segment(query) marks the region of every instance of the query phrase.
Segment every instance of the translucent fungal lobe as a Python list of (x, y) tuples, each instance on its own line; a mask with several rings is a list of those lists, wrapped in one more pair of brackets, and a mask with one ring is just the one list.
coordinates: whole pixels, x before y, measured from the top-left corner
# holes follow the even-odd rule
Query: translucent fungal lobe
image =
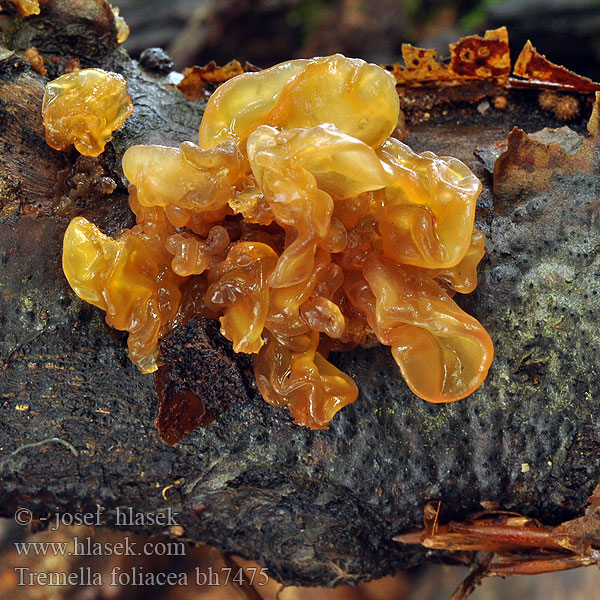
[[(81, 216), (72, 221), (65, 235), (63, 261), (65, 274), (76, 294), (106, 311), (108, 324), (129, 332), (130, 356), (142, 371), (151, 372), (159, 366), (158, 340), (172, 328), (192, 317), (220, 318), (222, 334), (232, 342), (235, 351), (253, 354), (257, 384), (265, 400), (276, 406), (287, 406), (295, 422), (318, 430), (327, 426), (338, 410), (357, 399), (357, 384), (327, 360), (328, 353), (378, 341), (389, 347), (411, 391), (429, 402), (451, 402), (469, 395), (483, 383), (492, 360), (494, 346), (482, 325), (458, 307), (451, 296), (472, 291), (477, 283), (476, 268), (485, 251), (484, 234), (474, 229), (475, 205), (482, 184), (461, 161), (427, 152), (418, 154), (392, 136), (398, 122), (399, 105), (393, 77), (382, 68), (338, 55), (312, 60), (293, 60), (256, 73), (245, 73), (221, 85), (209, 99), (199, 131), (199, 143), (185, 142), (178, 147), (133, 146), (123, 156), (123, 171), (130, 183), (130, 203), (138, 224), (112, 240)], [(60, 114), (95, 131), (93, 138), (74, 142), (96, 149), (128, 110), (122, 92), (113, 91), (113, 100), (105, 102), (89, 87), (76, 87), (68, 79), (47, 94), (45, 119), (53, 123), (52, 102), (63, 90), (74, 95), (73, 106)]]
[(125, 79), (121, 75), (97, 69), (84, 69), (65, 74), (47, 84), (42, 111), (47, 143), (56, 150), (67, 150), (72, 144), (82, 155), (97, 156), (103, 152), (107, 142), (112, 139), (112, 133), (122, 125), (134, 109), (127, 92)]

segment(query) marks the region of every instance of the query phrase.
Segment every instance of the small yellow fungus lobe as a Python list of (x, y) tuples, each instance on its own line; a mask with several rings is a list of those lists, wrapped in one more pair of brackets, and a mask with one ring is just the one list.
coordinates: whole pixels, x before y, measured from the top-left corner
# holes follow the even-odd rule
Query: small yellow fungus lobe
[(143, 373), (154, 372), (157, 367), (157, 346), (159, 337), (165, 334), (172, 327), (168, 324), (174, 317), (181, 299), (180, 287), (183, 280), (170, 269), (171, 256), (164, 246), (163, 239), (165, 228), (160, 219), (153, 221), (152, 225), (142, 224), (113, 240), (105, 235), (94, 225), (81, 216), (71, 220), (64, 237), (63, 268), (70, 285), (80, 297), (106, 311), (108, 323), (118, 329), (129, 332), (128, 344), (130, 356)]
[(122, 126), (133, 110), (133, 105), (127, 93), (126, 81), (121, 75), (99, 69), (85, 69), (63, 75), (47, 84), (42, 110), (47, 144), (57, 150), (67, 150), (72, 144), (82, 154), (88, 156), (97, 156), (103, 152), (106, 144), (112, 139), (112, 133)]
[(35, 71), (42, 76), (46, 76), (47, 72), (44, 59), (43, 57), (35, 47), (31, 47), (24, 53), (24, 57), (30, 64)]
[(113, 7), (112, 10), (114, 17), (115, 22), (115, 26), (117, 33), (117, 42), (120, 44), (124, 43), (128, 38), (130, 34), (130, 29), (126, 22), (124, 18), (120, 16), (120, 9), (117, 7)]
[(14, 4), (17, 10), (21, 16), (26, 16), (36, 15), (40, 14), (40, 1), (43, 3), (45, 0), (10, 0), (11, 3)]
[(483, 234), (472, 227), (481, 184), (461, 161), (428, 153), (417, 154), (392, 136), (400, 112), (392, 75), (374, 65), (337, 55), (318, 59), (290, 61), (261, 72), (243, 74), (223, 84), (210, 98), (199, 130), (199, 146), (187, 141), (178, 148), (134, 145), (123, 156), (123, 171), (130, 183), (130, 204), (138, 225), (111, 240), (81, 216), (73, 220), (64, 238), (63, 265), (69, 282), (79, 296), (105, 310), (109, 324), (129, 332), (130, 357), (145, 373), (158, 368), (157, 340), (176, 325), (194, 316), (220, 319), (222, 334), (233, 342), (234, 351), (253, 354), (257, 384), (266, 402), (288, 408), (296, 423), (316, 429), (324, 428), (341, 408), (358, 398), (356, 384), (326, 359), (330, 351), (350, 349), (375, 338), (389, 347), (410, 389), (429, 402), (450, 402), (467, 396), (481, 385), (492, 361), (493, 345), (484, 328), (453, 301), (454, 292), (471, 292), (477, 284), (476, 268), (485, 250)]

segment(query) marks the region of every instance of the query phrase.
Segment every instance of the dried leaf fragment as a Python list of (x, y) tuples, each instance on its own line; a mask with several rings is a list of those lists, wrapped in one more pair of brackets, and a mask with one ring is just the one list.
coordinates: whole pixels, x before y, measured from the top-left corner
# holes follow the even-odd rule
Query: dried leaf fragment
[(424, 529), (395, 536), (393, 540), (405, 544), (419, 544), (427, 548), (460, 552), (479, 552), (471, 559), (474, 569), (451, 598), (458, 600), (465, 600), (486, 575), (514, 575), (537, 574), (571, 569), (600, 563), (600, 484), (589, 499), (585, 515), (555, 527), (546, 526), (533, 519), (518, 514), (499, 511), (485, 512), (463, 522), (450, 522), (444, 525), (438, 523), (440, 508), (440, 502), (428, 502), (424, 511)]
[[(557, 173), (568, 174), (579, 172), (591, 172), (595, 167), (594, 152), (598, 144), (598, 138), (593, 135), (585, 139), (575, 134), (567, 139), (566, 148), (558, 142), (567, 136), (560, 136), (561, 129), (548, 131), (544, 141), (536, 139), (541, 134), (529, 135), (516, 126), (508, 136), (508, 147), (497, 159), (493, 167), (494, 181), (493, 188), (495, 196), (500, 198), (513, 196), (526, 187), (527, 189), (541, 191), (546, 190), (550, 184), (551, 180)], [(569, 138), (577, 136), (581, 140), (575, 151), (566, 151), (575, 144)], [(593, 112), (589, 127), (592, 131), (595, 124)], [(554, 137), (557, 141), (546, 141)]]
[(472, 80), (495, 80), (499, 83), (507, 82), (510, 71), (510, 56), (508, 42), (508, 33), (505, 27), (494, 30), (486, 31), (484, 37), (476, 36), (466, 37), (450, 45), (450, 62), (446, 64), (437, 61), (437, 50), (416, 48), (408, 44), (402, 44), (402, 54), (405, 66), (398, 63), (389, 68), (399, 84), (404, 86), (431, 84), (457, 85)]
[(590, 556), (600, 560), (600, 484), (595, 489), (592, 495), (588, 500), (589, 505), (586, 509), (584, 516), (565, 522), (558, 526), (553, 530), (553, 534), (558, 543), (563, 547), (577, 554), (584, 556)]
[(581, 92), (592, 92), (600, 90), (600, 85), (588, 78), (577, 74), (563, 67), (550, 62), (545, 56), (538, 53), (530, 41), (527, 41), (515, 64), (513, 74), (518, 77), (521, 77), (532, 82), (541, 82), (554, 85), (563, 89), (570, 89)]
[(179, 90), (183, 93), (188, 100), (196, 100), (204, 97), (213, 91), (220, 84), (245, 72), (242, 66), (237, 60), (233, 60), (223, 66), (218, 66), (214, 60), (203, 66), (195, 66), (186, 68), (183, 72), (184, 78), (177, 86)]

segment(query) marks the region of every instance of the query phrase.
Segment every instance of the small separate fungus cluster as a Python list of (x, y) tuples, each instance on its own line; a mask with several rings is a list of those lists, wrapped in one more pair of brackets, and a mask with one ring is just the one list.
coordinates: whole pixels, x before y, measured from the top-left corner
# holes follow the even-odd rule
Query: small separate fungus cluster
[(111, 140), (113, 131), (120, 128), (133, 111), (133, 105), (127, 93), (126, 80), (119, 74), (91, 68), (67, 73), (52, 81), (47, 85), (43, 101), (42, 111), (47, 145), (57, 150), (66, 150), (73, 145), (82, 154), (89, 156), (97, 156), (103, 152), (106, 144)]
[(296, 423), (316, 429), (325, 428), (339, 409), (355, 400), (359, 392), (353, 380), (326, 360), (330, 351), (347, 350), (375, 338), (389, 347), (409, 387), (420, 397), (435, 403), (457, 400), (473, 392), (484, 380), (493, 356), (493, 344), (483, 327), (450, 299), (455, 291), (468, 292), (476, 287), (476, 267), (484, 252), (484, 235), (472, 227), (480, 182), (461, 161), (427, 152), (418, 155), (392, 136), (400, 113), (394, 78), (378, 66), (338, 55), (310, 60), (292, 60), (263, 71), (240, 75), (222, 85), (210, 98), (200, 128), (198, 145), (185, 141), (179, 148), (134, 145), (123, 156), (123, 171), (130, 183), (130, 203), (138, 224), (112, 240), (82, 216), (72, 220), (65, 234), (63, 264), (69, 283), (79, 296), (106, 311), (108, 324), (129, 332), (129, 356), (144, 373), (158, 368), (158, 339), (193, 316), (220, 318), (222, 334), (232, 341), (235, 352), (253, 353), (257, 384), (266, 402), (288, 407)]
[(43, 3), (48, 0), (9, 0), (16, 8), (20, 15), (25, 17), (40, 14), (40, 2)]

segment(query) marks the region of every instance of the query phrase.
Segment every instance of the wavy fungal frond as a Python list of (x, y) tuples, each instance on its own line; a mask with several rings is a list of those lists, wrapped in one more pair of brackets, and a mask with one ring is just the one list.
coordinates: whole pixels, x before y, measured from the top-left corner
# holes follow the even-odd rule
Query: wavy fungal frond
[[(428, 153), (417, 154), (392, 136), (398, 120), (399, 103), (392, 75), (374, 65), (337, 55), (311, 60), (293, 60), (256, 73), (245, 73), (223, 84), (210, 98), (200, 128), (198, 145), (186, 141), (178, 148), (134, 146), (123, 155), (123, 171), (130, 183), (130, 203), (138, 224), (112, 240), (81, 216), (72, 221), (65, 235), (63, 265), (68, 281), (79, 296), (106, 311), (108, 324), (129, 332), (129, 355), (143, 372), (156, 371), (158, 339), (193, 315), (220, 318), (222, 334), (233, 342), (235, 351), (254, 354), (256, 381), (265, 400), (276, 406), (287, 406), (296, 423), (316, 429), (324, 428), (339, 410), (358, 398), (356, 383), (326, 360), (329, 352), (353, 348), (374, 336), (390, 350), (413, 393), (430, 402), (449, 402), (465, 397), (482, 384), (492, 360), (493, 344), (483, 327), (452, 300), (454, 292), (472, 292), (477, 282), (476, 267), (484, 252), (484, 237), (473, 225), (480, 182), (461, 161)], [(128, 110), (90, 98), (83, 101), (92, 114), (106, 114), (107, 123)]]

